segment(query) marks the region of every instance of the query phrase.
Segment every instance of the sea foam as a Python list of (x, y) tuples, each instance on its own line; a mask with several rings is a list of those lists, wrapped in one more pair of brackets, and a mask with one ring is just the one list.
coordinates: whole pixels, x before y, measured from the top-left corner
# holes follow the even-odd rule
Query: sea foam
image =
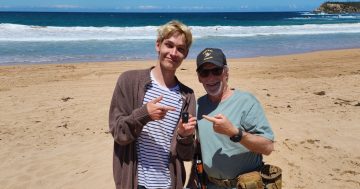
[[(131, 27), (57, 27), (49, 26), (45, 27), (39, 26), (33, 26), (14, 24), (4, 24), (0, 24), (0, 41), (36, 42), (37, 41), (42, 42), (51, 41), (76, 41), (99, 40), (103, 41), (110, 40), (154, 40), (157, 34), (156, 32), (157, 26)], [(222, 37), (246, 37), (257, 36), (280, 35), (305, 35), (328, 34), (355, 33), (360, 33), (360, 23), (345, 23), (341, 24), (316, 24), (294, 25), (272, 26), (190, 26), (191, 29), (195, 38)]]

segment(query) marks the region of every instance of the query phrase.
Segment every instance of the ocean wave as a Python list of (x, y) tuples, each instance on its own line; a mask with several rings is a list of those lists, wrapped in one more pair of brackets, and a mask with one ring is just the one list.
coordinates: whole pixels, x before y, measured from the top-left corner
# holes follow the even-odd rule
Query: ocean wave
[(154, 26), (136, 27), (67, 27), (39, 26), (35, 26), (12, 24), (0, 24), (0, 41), (73, 41), (96, 40), (120, 40), (153, 39), (156, 34), (156, 28), (158, 28)]
[(327, 15), (333, 15), (335, 14), (330, 14), (323, 12), (315, 13), (317, 12), (302, 12), (299, 14), (306, 16), (312, 16)]
[[(157, 26), (133, 27), (55, 27), (49, 26), (45, 27), (39, 26), (33, 26), (13, 24), (0, 24), (0, 41), (38, 42), (45, 41), (70, 41), (107, 40), (154, 40), (156, 37)], [(342, 24), (309, 24), (303, 25), (269, 26), (190, 26), (195, 38), (222, 37), (248, 37), (274, 35), (309, 35), (326, 34), (349, 33), (360, 33), (360, 23), (346, 23)]]
[(306, 17), (297, 17), (287, 18), (287, 20), (339, 20), (360, 19), (360, 15), (343, 15), (339, 14), (333, 15), (320, 15), (320, 16), (315, 14), (311, 15), (309, 14), (308, 16), (304, 15)]

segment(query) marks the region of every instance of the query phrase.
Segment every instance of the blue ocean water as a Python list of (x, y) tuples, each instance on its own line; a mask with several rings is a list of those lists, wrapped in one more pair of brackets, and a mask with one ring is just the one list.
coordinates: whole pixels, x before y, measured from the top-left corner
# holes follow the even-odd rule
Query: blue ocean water
[(223, 49), (228, 58), (235, 58), (277, 55), (334, 49), (360, 48), (360, 14), (314, 14), (310, 12), (251, 12), (229, 13), (62, 13), (22, 12), (0, 12), (0, 65), (11, 64), (46, 63), (79, 62), (128, 60), (145, 60), (158, 58), (154, 48), (157, 27), (173, 19), (179, 20), (190, 26), (194, 36), (194, 43), (190, 50), (189, 58), (194, 58), (204, 47), (217, 47)]

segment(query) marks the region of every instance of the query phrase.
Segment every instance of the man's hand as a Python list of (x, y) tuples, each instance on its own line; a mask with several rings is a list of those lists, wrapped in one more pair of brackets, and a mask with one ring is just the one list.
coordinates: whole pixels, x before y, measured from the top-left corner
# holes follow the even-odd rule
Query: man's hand
[(146, 104), (147, 108), (147, 110), (152, 120), (159, 120), (163, 119), (168, 111), (172, 111), (177, 110), (173, 107), (165, 106), (158, 104), (157, 103), (161, 101), (163, 97), (164, 96), (160, 96), (152, 100)]
[(182, 137), (186, 137), (194, 134), (195, 130), (196, 122), (196, 117), (193, 117), (193, 116), (189, 114), (189, 118), (188, 123), (182, 123), (182, 121), (181, 119), (180, 123), (181, 121), (180, 126), (178, 129), (178, 134)]
[(209, 121), (213, 123), (213, 128), (215, 132), (229, 136), (229, 137), (233, 136), (238, 133), (238, 129), (234, 126), (232, 124), (224, 115), (220, 114), (216, 115), (217, 116), (212, 117), (205, 115), (201, 116), (204, 118)]
[[(257, 153), (267, 155), (269, 155), (274, 149), (273, 141), (270, 140), (264, 137), (255, 135), (247, 132), (243, 131), (243, 136), (241, 142), (241, 144), (251, 151)], [(230, 137), (233, 136), (238, 133), (238, 129), (234, 126), (232, 124), (224, 115), (220, 114), (217, 115), (213, 117), (202, 115), (205, 119), (213, 123), (213, 128), (215, 132), (219, 133), (224, 134)]]

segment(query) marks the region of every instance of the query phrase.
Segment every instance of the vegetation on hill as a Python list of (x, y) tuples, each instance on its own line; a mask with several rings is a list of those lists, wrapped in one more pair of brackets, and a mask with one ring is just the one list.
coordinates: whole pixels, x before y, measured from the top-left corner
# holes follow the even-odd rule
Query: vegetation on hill
[(340, 2), (332, 1), (328, 1), (324, 3), (321, 6), (315, 10), (315, 12), (319, 12), (330, 13), (330, 14), (335, 13), (360, 13), (360, 2)]

